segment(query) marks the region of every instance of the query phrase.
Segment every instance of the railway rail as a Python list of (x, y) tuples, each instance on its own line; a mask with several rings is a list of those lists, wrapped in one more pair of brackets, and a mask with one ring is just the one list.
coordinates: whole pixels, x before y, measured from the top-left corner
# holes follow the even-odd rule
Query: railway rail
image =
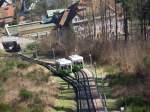
[(30, 62), (38, 64), (45, 67), (52, 72), (55, 76), (59, 77), (71, 85), (72, 85), (73, 88), (76, 95), (77, 109), (78, 112), (108, 112), (105, 105), (104, 106), (103, 97), (99, 93), (94, 79), (93, 77), (88, 70), (85, 69), (80, 71), (76, 73), (73, 74), (75, 75), (62, 76), (58, 74), (56, 68), (55, 70), (55, 65), (52, 61), (52, 63), (43, 61), (42, 60), (34, 59), (25, 55), (17, 53), (16, 56), (19, 57), (24, 60)]
[(90, 112), (90, 105), (89, 96), (86, 86), (85, 82), (86, 83), (84, 80), (84, 77), (81, 72), (79, 72), (76, 74), (78, 82), (81, 84), (81, 89), (80, 87), (78, 92), (79, 93), (77, 93), (79, 97), (78, 96), (78, 101), (79, 103), (78, 102), (79, 106), (79, 110), (77, 111), (86, 112)]

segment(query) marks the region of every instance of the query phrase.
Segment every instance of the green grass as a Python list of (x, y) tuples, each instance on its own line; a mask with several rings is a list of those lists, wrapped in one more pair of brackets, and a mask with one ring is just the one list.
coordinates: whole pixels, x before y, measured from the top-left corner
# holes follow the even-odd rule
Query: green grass
[(0, 112), (13, 112), (11, 106), (8, 104), (0, 103)]
[(2, 50), (0, 50), (0, 57), (2, 57), (8, 55), (8, 53), (7, 53)]
[(56, 80), (58, 81), (61, 86), (61, 90), (58, 96), (58, 97), (55, 102), (55, 106), (52, 110), (52, 112), (72, 112), (76, 111), (76, 103), (74, 99), (75, 95), (73, 90), (71, 86), (68, 90), (68, 86), (67, 83), (62, 80), (58, 78)]
[(109, 98), (108, 97), (107, 102), (108, 110), (113, 111), (111, 110), (116, 110), (117, 108), (116, 101), (118, 100)]
[[(112, 95), (112, 89), (114, 85), (128, 86), (138, 84), (144, 83), (143, 82), (142, 78), (138, 77), (135, 75), (130, 75), (120, 74), (120, 70), (115, 67), (109, 66), (104, 66), (102, 67), (97, 67), (98, 70), (97, 74), (98, 78), (97, 81), (98, 85), (105, 95), (106, 95), (107, 99), (106, 103), (107, 101), (108, 110), (111, 111), (115, 110), (119, 110), (121, 106), (124, 106), (126, 110), (126, 112), (149, 112), (150, 110), (150, 104), (145, 102), (144, 97), (142, 96), (130, 96), (123, 98), (125, 99), (120, 100), (120, 97), (116, 98), (115, 99)], [(103, 80), (101, 79), (105, 77), (103, 77), (102, 76), (104, 72), (106, 78), (107, 77), (109, 76), (109, 80)], [(102, 72), (99, 73), (100, 69), (103, 69)]]
[(114, 99), (112, 96), (112, 89), (109, 85), (107, 81), (103, 80), (99, 77), (97, 79), (98, 88), (99, 87), (101, 91), (105, 94), (107, 99), (106, 103), (109, 111), (116, 110), (117, 109), (116, 100), (118, 99)]
[(20, 92), (20, 96), (22, 100), (27, 100), (32, 98), (33, 97), (33, 93), (32, 92), (25, 89), (22, 89)]

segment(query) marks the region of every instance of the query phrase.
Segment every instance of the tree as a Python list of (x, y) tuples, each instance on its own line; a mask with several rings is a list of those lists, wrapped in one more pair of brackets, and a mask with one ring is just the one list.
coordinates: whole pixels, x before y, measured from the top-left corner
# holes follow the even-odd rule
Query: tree
[(117, 13), (117, 8), (116, 3), (117, 5), (117, 0), (115, 0), (115, 18), (116, 26), (115, 30), (116, 32), (116, 42), (118, 38), (118, 26)]
[(125, 42), (127, 42), (129, 37), (127, 36), (129, 35), (128, 30), (128, 2), (130, 1), (126, 0), (117, 0), (117, 2), (122, 4), (123, 9), (124, 23), (124, 28), (125, 38)]

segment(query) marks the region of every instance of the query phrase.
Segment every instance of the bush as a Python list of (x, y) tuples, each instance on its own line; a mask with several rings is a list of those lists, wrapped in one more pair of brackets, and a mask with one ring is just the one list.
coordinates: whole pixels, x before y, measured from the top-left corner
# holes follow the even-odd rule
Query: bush
[(26, 62), (22, 62), (21, 61), (17, 62), (17, 68), (24, 69), (30, 66), (30, 64)]
[(32, 43), (28, 45), (27, 44), (27, 49), (30, 50), (34, 50), (38, 48), (39, 48), (38, 44), (34, 42), (35, 43)]
[(7, 67), (0, 70), (0, 81), (4, 82), (3, 81), (5, 82), (10, 76), (10, 68)]
[(150, 57), (145, 57), (141, 63), (136, 67), (136, 70), (137, 74), (142, 75), (146, 75), (150, 74), (150, 68), (149, 70), (150, 62)]
[(7, 104), (1, 103), (0, 104), (0, 112), (13, 112), (11, 106)]
[(6, 61), (6, 65), (5, 66), (10, 69), (12, 69), (17, 66), (16, 60), (9, 60), (11, 61)]
[(140, 96), (128, 96), (130, 97), (125, 97), (118, 100), (117, 101), (116, 103), (118, 108), (124, 106), (133, 106), (142, 107), (150, 103), (148, 103), (148, 102), (144, 100), (144, 97)]
[(25, 89), (22, 89), (20, 92), (20, 96), (22, 100), (26, 100), (31, 99), (33, 95), (31, 94), (33, 93)]
[(2, 87), (0, 85), (0, 97), (4, 95), (4, 91)]
[(27, 77), (28, 78), (35, 81), (40, 82), (48, 82), (49, 76), (49, 74), (46, 74), (42, 71), (44, 70), (36, 71), (36, 70), (29, 73), (26, 75)]
[(147, 108), (146, 106), (141, 107), (143, 106), (138, 107), (140, 106), (134, 106), (130, 105), (132, 106), (127, 107), (127, 112), (149, 112), (150, 111), (150, 107)]
[(30, 112), (44, 112), (44, 105), (42, 104), (42, 100), (40, 99), (38, 95), (36, 95), (36, 96), (33, 100), (33, 104), (30, 105)]
[(110, 84), (111, 86), (116, 85), (126, 85), (124, 86), (129, 85), (133, 85), (138, 84), (143, 82), (142, 79), (135, 75), (124, 75), (126, 74), (122, 75), (120, 74), (118, 75), (110, 77), (112, 78), (110, 82)]
[(33, 105), (35, 106), (31, 108), (31, 112), (44, 112), (44, 107), (41, 105)]

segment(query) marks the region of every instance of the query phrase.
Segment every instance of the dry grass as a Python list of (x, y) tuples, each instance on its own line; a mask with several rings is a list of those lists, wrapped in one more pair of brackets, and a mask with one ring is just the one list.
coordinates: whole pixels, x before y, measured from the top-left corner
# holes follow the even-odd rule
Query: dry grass
[[(44, 108), (44, 112), (47, 112), (51, 110), (51, 107), (53, 107), (55, 103), (55, 100), (58, 94), (59, 90), (59, 88), (57, 84), (53, 81), (53, 77), (51, 76), (49, 76), (49, 71), (45, 70), (39, 66), (35, 65), (32, 65), (27, 68), (23, 69), (21, 69), (15, 68), (10, 71), (10, 74), (8, 79), (4, 82), (3, 83), (2, 87), (4, 92), (4, 96), (0, 97), (2, 103), (5, 103), (10, 104), (15, 112), (25, 111), (26, 109), (33, 108), (34, 102), (35, 104), (35, 99), (39, 99), (41, 107)], [(33, 94), (33, 98), (29, 100), (23, 101), (21, 99), (19, 95), (22, 89), (25, 89), (32, 92)], [(49, 77), (48, 80), (48, 81), (37, 79), (36, 75), (38, 76), (42, 75), (41, 76), (40, 78), (44, 77), (48, 75)], [(34, 80), (30, 80), (32, 79), (27, 75), (31, 73), (33, 73), (32, 78), (36, 78)], [(39, 71), (40, 69), (40, 73)], [(36, 72), (37, 71), (39, 72)]]

